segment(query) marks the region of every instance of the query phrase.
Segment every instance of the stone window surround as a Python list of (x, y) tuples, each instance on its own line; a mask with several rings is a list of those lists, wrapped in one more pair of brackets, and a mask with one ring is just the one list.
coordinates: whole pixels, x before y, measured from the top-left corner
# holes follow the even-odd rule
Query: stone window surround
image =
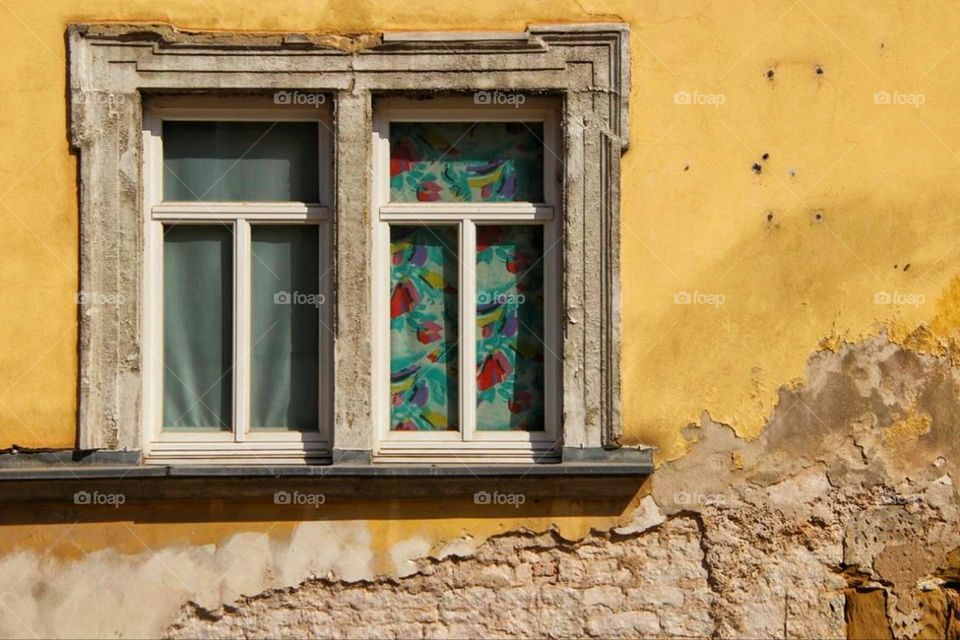
[(621, 442), (620, 382), (619, 223), (620, 155), (627, 147), (630, 74), (628, 26), (619, 23), (532, 25), (523, 33), (397, 32), (350, 37), (313, 34), (254, 34), (180, 31), (166, 24), (79, 24), (68, 27), (70, 142), (80, 153), (80, 290), (135, 304), (83, 306), (79, 314), (79, 448), (136, 451), (141, 449), (141, 380), (142, 186), (142, 99), (146, 94), (296, 90), (329, 94), (335, 105), (335, 173), (335, 201), (335, 319), (333, 459), (346, 462), (369, 462), (373, 436), (368, 385), (355, 384), (371, 376), (370, 172), (373, 104), (375, 95), (488, 91), (559, 95), (563, 101), (562, 123), (564, 143), (563, 227), (563, 461), (604, 460)]

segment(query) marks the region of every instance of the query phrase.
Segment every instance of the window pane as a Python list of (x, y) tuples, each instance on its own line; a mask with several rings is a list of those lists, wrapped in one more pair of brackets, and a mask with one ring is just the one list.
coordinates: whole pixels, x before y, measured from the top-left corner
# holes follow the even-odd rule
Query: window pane
[(269, 428), (316, 431), (318, 427), (319, 343), (319, 306), (326, 302), (319, 294), (319, 227), (312, 225), (286, 226), (254, 225), (252, 229), (251, 376), (250, 424), (252, 429)]
[(163, 126), (164, 180), (164, 201), (285, 201), (318, 202), (318, 124), (314, 122), (208, 122), (164, 121)]
[(454, 226), (391, 226), (391, 291), (390, 306), (391, 328), (391, 429), (396, 430), (456, 430), (458, 426), (458, 264), (457, 256), (458, 232)]
[(477, 430), (544, 430), (544, 351), (543, 226), (490, 225), (477, 227)]
[(390, 126), (391, 180), (391, 200), (395, 202), (492, 202), (515, 201), (543, 202), (543, 124), (539, 122), (462, 122), (432, 123), (392, 122)]
[(230, 430), (232, 425), (232, 229), (221, 225), (200, 226), (183, 224), (164, 228), (164, 299), (163, 303), (164, 367), (163, 424), (165, 428), (200, 428)]

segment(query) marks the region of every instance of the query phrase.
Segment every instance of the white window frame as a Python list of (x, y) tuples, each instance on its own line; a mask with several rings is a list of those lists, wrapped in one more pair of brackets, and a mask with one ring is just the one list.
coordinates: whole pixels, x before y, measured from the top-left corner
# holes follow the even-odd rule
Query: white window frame
[[(229, 98), (171, 97), (152, 99), (143, 112), (143, 233), (144, 243), (142, 336), (143, 388), (142, 437), (145, 464), (279, 464), (329, 463), (332, 435), (333, 323), (332, 161), (333, 153), (332, 114), (328, 103), (305, 108), (287, 105), (277, 106), (260, 97)], [(168, 224), (223, 224), (233, 230), (233, 306), (232, 431), (166, 431), (162, 430), (163, 366), (163, 225)], [(320, 280), (319, 291), (324, 298), (319, 310), (319, 431), (250, 431), (249, 408), (252, 259), (251, 225), (317, 225), (319, 229)], [(175, 120), (216, 121), (318, 122), (319, 202), (163, 202), (163, 153), (162, 122)]]
[[(385, 98), (375, 103), (373, 132), (372, 231), (373, 248), (372, 293), (373, 366), (371, 407), (374, 426), (374, 460), (378, 462), (474, 463), (491, 462), (541, 462), (559, 459), (562, 443), (561, 407), (562, 369), (561, 323), (562, 313), (562, 188), (563, 157), (559, 103), (550, 99), (528, 98), (522, 107), (478, 106), (470, 99), (457, 98), (430, 100), (428, 104), (406, 98)], [(390, 224), (452, 224), (458, 226), (459, 328), (458, 356), (460, 364), (458, 431), (392, 431), (390, 423)], [(476, 224), (538, 224), (544, 227), (544, 335), (545, 427), (543, 431), (479, 431), (475, 430), (476, 390), (475, 360), (476, 348), (476, 308), (475, 301)], [(391, 122), (419, 122), (484, 122), (511, 121), (542, 122), (544, 127), (544, 203), (390, 203), (389, 130)]]

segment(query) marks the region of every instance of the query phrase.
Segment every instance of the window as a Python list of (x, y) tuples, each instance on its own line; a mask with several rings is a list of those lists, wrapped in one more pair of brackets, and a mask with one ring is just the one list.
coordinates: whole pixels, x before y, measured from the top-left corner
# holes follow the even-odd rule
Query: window
[(374, 353), (373, 416), (378, 438), (376, 460), (471, 461), (540, 460), (557, 454), (561, 443), (559, 419), (561, 346), (559, 342), (561, 241), (557, 158), (562, 157), (556, 108), (546, 99), (521, 109), (468, 106), (459, 100), (431, 101), (428, 106), (401, 99), (384, 99), (378, 104), (374, 140)]
[(330, 377), (331, 217), (329, 209), (331, 141), (328, 111), (281, 106), (251, 107), (259, 99), (247, 98), (239, 109), (234, 101), (156, 99), (148, 103), (145, 114), (145, 184), (144, 417), (149, 461), (267, 463), (299, 462), (321, 458), (329, 451)]
[[(79, 314), (78, 446), (143, 453), (148, 462), (325, 462), (347, 466), (378, 461), (516, 462), (557, 459), (601, 462), (649, 453), (621, 448), (620, 363), (620, 159), (629, 142), (630, 34), (626, 24), (533, 24), (524, 33), (396, 32), (338, 37), (336, 44), (304, 34), (182, 32), (169, 25), (73, 24), (68, 27), (70, 143), (79, 155), (80, 290), (125, 303), (88, 306)], [(262, 307), (262, 289), (325, 295), (317, 316), (298, 308)], [(428, 398), (407, 389), (393, 408), (392, 369), (400, 392), (422, 372), (431, 379)], [(281, 316), (288, 347), (251, 339)], [(467, 133), (457, 158), (429, 141)], [(177, 333), (184, 346), (164, 341), (165, 316), (190, 330)], [(391, 304), (424, 313), (391, 323)], [(540, 138), (541, 144), (499, 147), (512, 136)], [(264, 123), (278, 123), (248, 155), (243, 142), (262, 136)], [(178, 378), (165, 383), (164, 351), (167, 346)], [(315, 148), (301, 129), (304, 123), (318, 124)], [(318, 388), (315, 430), (310, 374), (315, 370)], [(319, 324), (317, 368), (308, 337)], [(164, 176), (164, 153), (183, 183)], [(402, 281), (424, 282), (430, 290), (401, 285)], [(542, 395), (528, 392), (543, 379)]]

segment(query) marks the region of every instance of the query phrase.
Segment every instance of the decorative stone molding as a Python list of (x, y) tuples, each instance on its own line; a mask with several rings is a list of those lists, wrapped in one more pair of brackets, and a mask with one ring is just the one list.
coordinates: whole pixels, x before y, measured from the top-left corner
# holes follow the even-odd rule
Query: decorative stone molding
[(79, 447), (139, 450), (141, 390), (140, 313), (142, 256), (141, 159), (142, 98), (153, 93), (308, 91), (331, 94), (336, 108), (336, 279), (334, 447), (356, 458), (371, 450), (369, 381), (370, 373), (370, 172), (373, 96), (400, 93), (447, 93), (495, 90), (563, 96), (564, 164), (564, 272), (563, 393), (564, 451), (619, 447), (621, 429), (620, 396), (619, 203), (620, 157), (627, 144), (630, 67), (627, 26), (619, 24), (533, 25), (525, 33), (391, 33), (354, 36), (189, 32), (158, 24), (74, 24), (68, 30), (71, 141), (80, 154), (80, 290), (117, 304), (84, 306), (80, 318), (80, 376)]

